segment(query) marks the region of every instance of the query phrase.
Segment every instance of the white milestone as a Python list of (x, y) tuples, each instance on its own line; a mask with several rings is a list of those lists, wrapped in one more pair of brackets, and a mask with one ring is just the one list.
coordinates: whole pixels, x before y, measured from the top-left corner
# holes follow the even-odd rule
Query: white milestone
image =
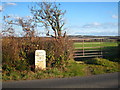
[(35, 53), (35, 69), (45, 69), (46, 67), (46, 51), (44, 50), (36, 50)]

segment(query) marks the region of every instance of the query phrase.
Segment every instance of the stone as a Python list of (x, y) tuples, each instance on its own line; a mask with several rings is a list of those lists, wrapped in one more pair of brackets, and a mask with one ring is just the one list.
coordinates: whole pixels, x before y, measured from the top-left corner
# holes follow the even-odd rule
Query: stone
[(35, 53), (35, 69), (45, 69), (46, 67), (46, 51), (44, 50), (36, 50)]

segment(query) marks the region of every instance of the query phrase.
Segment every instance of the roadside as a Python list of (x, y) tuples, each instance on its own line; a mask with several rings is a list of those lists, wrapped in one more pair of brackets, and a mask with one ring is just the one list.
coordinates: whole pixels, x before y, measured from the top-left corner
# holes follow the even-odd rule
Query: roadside
[(118, 73), (111, 73), (107, 74), (94, 75), (90, 76), (78, 77), (66, 78), (62, 78), (50, 79), (34, 80), (19, 81), (9, 82), (3, 82), (3, 88), (117, 88), (119, 87), (118, 82)]
[(45, 70), (36, 70), (35, 72), (31, 71), (22, 71), (22, 72), (15, 70), (13, 72), (12, 68), (11, 71), (7, 72), (3, 72), (2, 79), (3, 77), (3, 81), (19, 80), (27, 80), (42, 79), (46, 79), (61, 78), (69, 77), (82, 76), (86, 76), (99, 74), (110, 73), (115, 72), (119, 72), (120, 70), (118, 68), (118, 63), (106, 60), (107, 59), (95, 58), (93, 59), (87, 59), (83, 61), (79, 62), (72, 60), (69, 61), (67, 66), (63, 68), (48, 68)]

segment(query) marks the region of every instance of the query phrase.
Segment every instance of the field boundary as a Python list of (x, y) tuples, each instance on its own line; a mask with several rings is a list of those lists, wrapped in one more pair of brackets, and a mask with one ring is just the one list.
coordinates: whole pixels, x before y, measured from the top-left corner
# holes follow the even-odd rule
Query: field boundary
[[(91, 38), (87, 39), (87, 42), (86, 39), (80, 39), (78, 43), (77, 41), (77, 44), (81, 44), (82, 46), (83, 47), (78, 47), (76, 48), (75, 46), (73, 53), (74, 51), (74, 58), (79, 58), (92, 57), (102, 57), (102, 52), (103, 54), (102, 50), (103, 46), (101, 45), (103, 42), (103, 38), (97, 38), (99, 39), (95, 38), (95, 40), (99, 41), (97, 42), (98, 43), (94, 42), (94, 38), (90, 39)], [(84, 45), (88, 44), (86, 45), (91, 44), (91, 47), (87, 47)], [(96, 44), (98, 45), (94, 47), (93, 47), (95, 43)], [(90, 43), (87, 43), (88, 42)], [(92, 47), (92, 45), (93, 45), (93, 46)], [(96, 51), (96, 49), (97, 49), (97, 50)]]

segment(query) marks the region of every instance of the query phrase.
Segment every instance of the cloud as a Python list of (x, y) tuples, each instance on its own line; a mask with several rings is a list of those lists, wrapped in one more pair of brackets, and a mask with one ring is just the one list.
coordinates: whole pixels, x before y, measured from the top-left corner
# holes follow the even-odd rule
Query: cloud
[(2, 5), (0, 5), (0, 12), (2, 12), (5, 8), (6, 7), (10, 6), (17, 5), (16, 3), (6, 3)]
[(6, 5), (16, 5), (16, 3), (6, 3)]
[(112, 15), (113, 20), (114, 19), (118, 19), (118, 16), (116, 15)]
[(17, 19), (22, 19), (20, 18), (22, 17), (16, 16), (12, 18), (19, 20)]
[(83, 28), (98, 28), (101, 24), (97, 22), (93, 22), (93, 23), (86, 24), (81, 27)]
[(26, 16), (22, 17), (14, 15), (10, 16), (15, 19), (20, 19), (24, 18), (25, 19), (32, 19), (34, 17), (30, 16)]
[(80, 30), (73, 33), (73, 35), (92, 35), (105, 36), (117, 36), (118, 34), (118, 30), (110, 29), (112, 30), (108, 29), (104, 30), (104, 29), (97, 30), (93, 29), (89, 30), (87, 29), (85, 30)]
[(81, 25), (75, 25), (70, 28), (70, 30), (69, 34), (74, 35), (97, 35), (100, 36), (98, 35), (102, 36), (106, 36), (104, 35), (109, 36), (114, 36), (118, 35), (118, 23), (116, 22), (110, 22), (102, 23), (98, 22), (94, 22), (92, 23), (84, 24), (80, 26)]
[(97, 22), (94, 22), (93, 25), (96, 26), (100, 26), (101, 24)]
[(0, 12), (3, 11), (3, 6), (0, 6)]
[[(113, 29), (114, 30), (118, 30), (118, 22), (108, 22), (104, 23), (94, 22), (92, 23), (91, 23), (80, 25), (73, 25), (69, 27), (70, 31), (72, 28), (72, 30), (76, 29), (74, 30), (80, 30), (82, 32), (87, 33), (89, 31), (94, 33), (94, 30), (96, 31), (97, 29), (99, 33), (99, 29), (101, 31), (102, 30), (109, 30)], [(88, 30), (87, 31), (87, 32), (84, 31)], [(72, 33), (71, 30), (70, 33)], [(93, 31), (91, 31), (92, 29)], [(119, 24), (120, 24), (120, 23), (119, 22)], [(103, 31), (103, 32), (104, 32), (105, 31)]]
[(31, 19), (34, 17), (32, 16), (26, 16), (23, 18)]
[(110, 22), (106, 23), (103, 23), (101, 27), (106, 29), (117, 28), (118, 27), (118, 23), (116, 22), (112, 23), (114, 22)]
[(110, 28), (117, 28), (118, 27), (118, 23), (117, 22), (115, 23), (112, 22), (102, 23), (95, 22), (93, 23), (86, 24), (81, 27), (83, 29), (92, 28), (92, 29), (96, 28), (100, 29), (101, 28), (105, 29)]

